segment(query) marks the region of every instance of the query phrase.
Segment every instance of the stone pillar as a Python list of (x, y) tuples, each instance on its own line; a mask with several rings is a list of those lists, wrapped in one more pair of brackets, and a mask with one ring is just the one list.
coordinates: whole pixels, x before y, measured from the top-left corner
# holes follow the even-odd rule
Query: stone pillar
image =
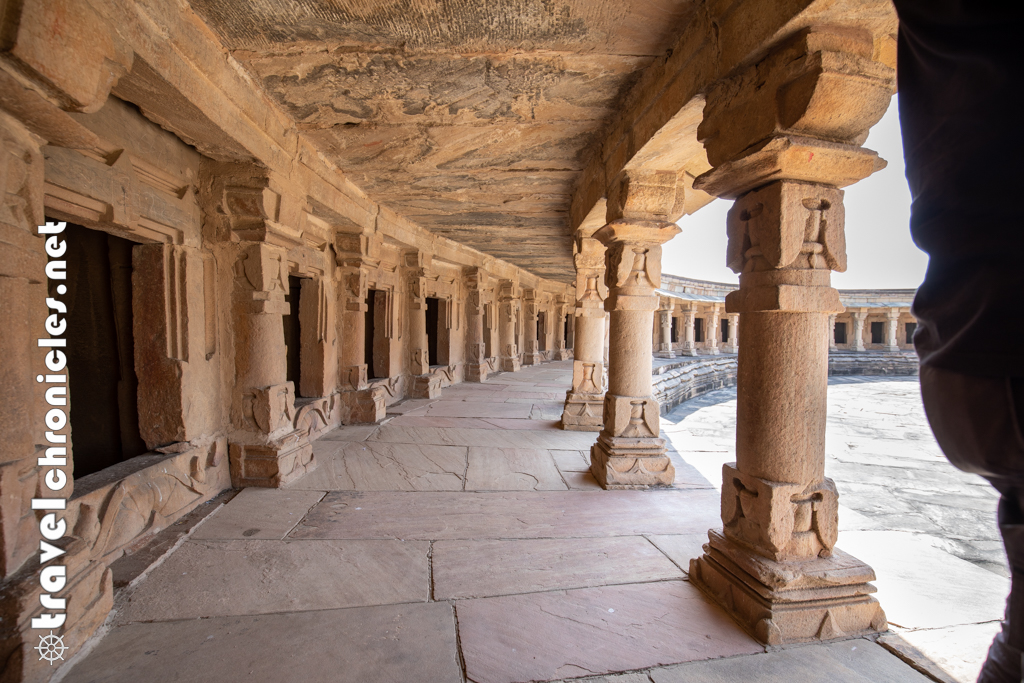
[(567, 430), (599, 432), (603, 427), (603, 417), (606, 325), (605, 320), (604, 301), (607, 291), (603, 283), (605, 248), (598, 240), (578, 235), (576, 241), (575, 267), (576, 273), (576, 295), (573, 374), (572, 387), (567, 393), (562, 416), (562, 427)]
[(441, 378), (430, 371), (428, 341), (426, 325), (426, 301), (425, 280), (429, 263), (429, 256), (419, 251), (409, 251), (405, 256), (409, 297), (409, 318), (408, 355), (412, 380), (411, 396), (415, 398), (437, 398), (441, 391)]
[(852, 329), (852, 335), (849, 341), (849, 346), (850, 350), (861, 352), (865, 351), (864, 338), (865, 322), (867, 315), (867, 311), (862, 309), (860, 310), (855, 310), (851, 312)]
[(886, 320), (885, 329), (886, 339), (885, 352), (890, 353), (899, 353), (900, 349), (897, 337), (898, 323), (900, 312), (898, 308), (896, 309), (889, 309), (886, 314)]
[(836, 314), (830, 314), (828, 320), (829, 320), (828, 329), (828, 346), (830, 352), (836, 350), (835, 335)]
[(385, 390), (380, 387), (369, 387), (367, 376), (365, 338), (368, 286), (368, 271), (377, 264), (369, 258), (370, 236), (339, 233), (335, 241), (341, 286), (339, 291), (340, 325), (338, 336), (341, 344), (339, 381), (341, 390), (342, 422), (346, 424), (373, 423), (383, 419), (386, 414)]
[(235, 384), (231, 415), (234, 429), (230, 438), (230, 467), (233, 486), (279, 487), (314, 469), (317, 464), (308, 440), (294, 437), (296, 431), (295, 386), (287, 380), (286, 355), (282, 318), (290, 310), (285, 298), (288, 287), (287, 256), (284, 248), (261, 242), (240, 242), (234, 245), (237, 257), (232, 302), (235, 366)]
[(707, 318), (708, 324), (707, 324), (705, 348), (709, 355), (719, 355), (719, 342), (718, 338), (719, 330), (719, 304), (712, 304)]
[(605, 488), (642, 488), (673, 485), (675, 473), (660, 434), (659, 402), (652, 396), (653, 314), (659, 308), (659, 298), (655, 291), (661, 284), (661, 245), (680, 231), (669, 219), (676, 202), (676, 174), (661, 172), (638, 174), (622, 172), (609, 192), (608, 223), (593, 235), (606, 246), (606, 281), (609, 293), (604, 306), (610, 313), (610, 337), (608, 386), (603, 409), (604, 427), (591, 451), (591, 470), (596, 480)]
[(696, 348), (695, 337), (695, 317), (696, 311), (692, 304), (683, 309), (683, 339), (680, 346), (679, 356), (694, 356), (698, 355)]
[(539, 350), (538, 329), (538, 309), (537, 292), (533, 289), (523, 289), (524, 320), (525, 326), (525, 353), (523, 359), (523, 365), (538, 365), (543, 361)]
[(738, 353), (739, 317), (740, 318), (739, 314), (732, 313), (728, 315), (729, 326), (728, 331), (728, 343), (722, 348), (723, 352), (733, 354)]
[(837, 291), (830, 286), (830, 270), (846, 270), (842, 187), (883, 167), (876, 154), (859, 146), (867, 131), (882, 116), (893, 92), (894, 70), (871, 60), (873, 45), (870, 34), (831, 28), (802, 30), (755, 65), (708, 91), (700, 134), (713, 169), (696, 180), (694, 186), (717, 196), (737, 198), (728, 218), (728, 265), (740, 275), (740, 288), (726, 297), (727, 312), (741, 314), (737, 396), (737, 461), (723, 466), (722, 511), (723, 530), (712, 529), (702, 557), (691, 561), (690, 580), (725, 609), (756, 638), (771, 645), (847, 637), (886, 630), (886, 617), (874, 597), (872, 568), (835, 547), (838, 530), (838, 495), (834, 483), (824, 476), (829, 315), (843, 311)]
[(517, 284), (511, 280), (502, 280), (499, 286), (498, 296), (499, 353), (500, 370), (504, 372), (516, 372), (520, 370), (521, 365), (516, 335), (516, 323), (518, 318), (520, 303)]
[(658, 311), (659, 333), (659, 339), (657, 356), (661, 358), (674, 358), (675, 354), (672, 349), (671, 336), (672, 311), (669, 309), (663, 309)]
[(557, 317), (557, 326), (555, 332), (557, 341), (554, 356), (554, 360), (569, 360), (573, 358), (572, 350), (568, 345), (568, 340), (566, 334), (566, 322), (568, 305), (563, 296), (559, 295), (556, 305)]
[(486, 286), (487, 273), (482, 268), (468, 268), (465, 272), (467, 296), (466, 380), (473, 382), (485, 382), (489, 369), (486, 359), (484, 335), (484, 313), (483, 292)]

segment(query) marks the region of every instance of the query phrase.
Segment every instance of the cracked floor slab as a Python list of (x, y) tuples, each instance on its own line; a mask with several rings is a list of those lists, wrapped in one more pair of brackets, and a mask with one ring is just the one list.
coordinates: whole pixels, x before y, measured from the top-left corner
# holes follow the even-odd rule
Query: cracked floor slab
[(670, 581), (657, 583), (593, 588), (461, 601), (456, 606), (468, 679), (480, 683), (508, 683), (612, 673), (688, 661), (762, 652), (763, 648), (735, 626), (731, 619), (686, 581)]

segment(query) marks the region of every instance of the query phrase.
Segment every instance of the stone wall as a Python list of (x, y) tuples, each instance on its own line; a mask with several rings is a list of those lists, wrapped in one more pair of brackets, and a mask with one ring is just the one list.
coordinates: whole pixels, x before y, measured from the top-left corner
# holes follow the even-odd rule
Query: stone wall
[(919, 374), (919, 359), (914, 351), (891, 354), (887, 353), (868, 352), (864, 353), (834, 352), (829, 355), (829, 374), (838, 376), (849, 375), (884, 376), (888, 375), (903, 376), (915, 376)]
[(713, 390), (736, 385), (737, 371), (737, 356), (718, 356), (691, 358), (683, 358), (670, 362), (656, 361), (653, 370), (654, 395), (660, 403), (660, 414), (666, 414), (682, 403), (695, 397)]
[[(695, 397), (720, 388), (736, 386), (737, 377), (737, 355), (721, 355), (708, 357), (682, 358), (670, 361), (656, 360), (652, 371), (655, 396), (660, 403), (660, 414), (667, 414), (680, 404)], [(830, 376), (860, 375), (867, 376), (916, 376), (919, 372), (919, 359), (914, 352), (906, 352), (895, 354), (872, 352), (851, 353), (845, 352), (834, 352), (829, 355), (828, 372)]]

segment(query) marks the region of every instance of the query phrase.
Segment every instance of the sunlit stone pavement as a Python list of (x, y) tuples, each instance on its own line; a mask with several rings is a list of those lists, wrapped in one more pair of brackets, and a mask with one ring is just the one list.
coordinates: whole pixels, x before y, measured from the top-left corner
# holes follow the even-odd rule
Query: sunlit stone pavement
[(466, 681), (503, 683), (578, 679), (621, 683), (742, 680), (916, 683), (929, 680), (891, 652), (915, 645), (957, 680), (969, 681), (999, 618), (1007, 583), (992, 519), (996, 499), (983, 483), (946, 465), (926, 428), (914, 380), (838, 380), (831, 388), (827, 472), (839, 485), (842, 505), (840, 546), (876, 567), (879, 596), (894, 628), (879, 644), (865, 638), (765, 651), (687, 581), (688, 564), (719, 519), (720, 467), (733, 458), (735, 390), (721, 390), (684, 404), (662, 421), (678, 472), (673, 490), (601, 491), (587, 470), (592, 433), (561, 431), (557, 423), (572, 364), (563, 361), (445, 389), (441, 398), (397, 403), (382, 424), (341, 428), (315, 443), (319, 468), (285, 490), (246, 489), (198, 526), (192, 535), (146, 577), (122, 593), (106, 634), (63, 678), (72, 683), (287, 681)]
[[(973, 683), (1003, 614), (1005, 597), (1009, 588), (1008, 569), (994, 517), (999, 496), (982, 478), (959, 471), (947, 462), (928, 428), (916, 377), (838, 377), (830, 379), (825, 473), (836, 482), (840, 495), (840, 547), (867, 562), (876, 570), (878, 594), (893, 631), (931, 658), (956, 680)], [(721, 464), (735, 460), (736, 390), (724, 389), (705, 394), (678, 407), (661, 426), (679, 453), (717, 487), (721, 487)]]

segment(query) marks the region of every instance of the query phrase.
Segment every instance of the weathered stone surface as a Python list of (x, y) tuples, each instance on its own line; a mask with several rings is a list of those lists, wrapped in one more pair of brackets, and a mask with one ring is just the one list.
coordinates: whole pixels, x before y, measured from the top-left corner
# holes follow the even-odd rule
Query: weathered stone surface
[(504, 490), (563, 491), (567, 489), (548, 451), (540, 449), (525, 449), (470, 447), (468, 466), (466, 473), (466, 491)]
[(462, 490), (467, 464), (467, 448), (459, 446), (401, 444), (367, 441), (343, 443), (326, 456), (318, 471), (292, 486), (292, 490), (301, 489), (379, 491), (451, 491)]
[(413, 540), (442, 540), (498, 538), (595, 537), (648, 533), (661, 534), (697, 533), (716, 519), (714, 504), (718, 497), (714, 490), (680, 492), (611, 492), (451, 493), (329, 493), (290, 534), (289, 538), (350, 539), (371, 538), (399, 538)]
[(267, 539), (280, 540), (325, 496), (322, 491), (263, 490), (256, 488), (244, 489), (227, 505), (206, 521), (194, 535), (197, 540)]
[(912, 630), (898, 629), (896, 634), (885, 634), (879, 638), (878, 643), (910, 661), (944, 683), (951, 681), (958, 683), (975, 683), (994, 637), (1002, 629), (999, 621), (977, 624), (970, 624), (945, 628)]
[(538, 431), (528, 428), (530, 421), (522, 429), (516, 430), (461, 428), (432, 429), (427, 427), (411, 428), (388, 424), (384, 425), (367, 440), (394, 443), (422, 443), (444, 445), (473, 446), (488, 447), (500, 442), (503, 446), (513, 448), (543, 448), (558, 449), (589, 448), (593, 441), (593, 435), (566, 432), (549, 429)]
[(671, 663), (759, 652), (763, 648), (737, 629), (730, 619), (685, 582), (669, 582), (607, 587), (470, 600), (457, 604), (461, 643), (469, 679), (486, 683), (509, 683), (513, 681), (548, 680), (569, 676), (624, 671)]
[(149, 575), (131, 596), (130, 602), (117, 617), (117, 623), (144, 622), (307, 611), (422, 601), (429, 597), (428, 543), (423, 542), (383, 541), (330, 541), (326, 542), (239, 540), (235, 541), (189, 541)]
[(703, 551), (703, 544), (707, 542), (707, 534), (681, 534), (679, 535), (647, 535), (648, 540), (656, 546), (671, 560), (684, 571), (689, 571), (690, 560), (700, 556)]
[(527, 540), (437, 541), (433, 547), (432, 562), (435, 599), (461, 599), (625, 583), (635, 583), (682, 578), (682, 572), (649, 542), (639, 537), (597, 539), (545, 539)]
[(751, 680), (779, 683), (797, 680), (820, 680), (824, 674), (828, 680), (841, 683), (925, 683), (931, 679), (915, 670), (881, 647), (867, 640), (858, 639), (831, 644), (800, 647), (748, 657), (689, 664), (651, 671), (651, 678), (656, 683), (716, 683), (728, 681)]
[[(451, 606), (441, 603), (385, 606), (253, 616), (230, 617), (157, 623), (139, 623), (116, 627), (64, 680), (70, 683), (132, 683), (143, 680), (159, 683), (184, 680), (206, 683), (236, 679), (240, 672), (256, 681), (266, 682), (301, 679), (313, 683), (353, 683), (418, 680), (427, 672), (431, 680), (454, 683), (463, 680), (456, 647), (455, 624)], [(324, 646), (325, 634), (330, 634), (331, 647)]]

